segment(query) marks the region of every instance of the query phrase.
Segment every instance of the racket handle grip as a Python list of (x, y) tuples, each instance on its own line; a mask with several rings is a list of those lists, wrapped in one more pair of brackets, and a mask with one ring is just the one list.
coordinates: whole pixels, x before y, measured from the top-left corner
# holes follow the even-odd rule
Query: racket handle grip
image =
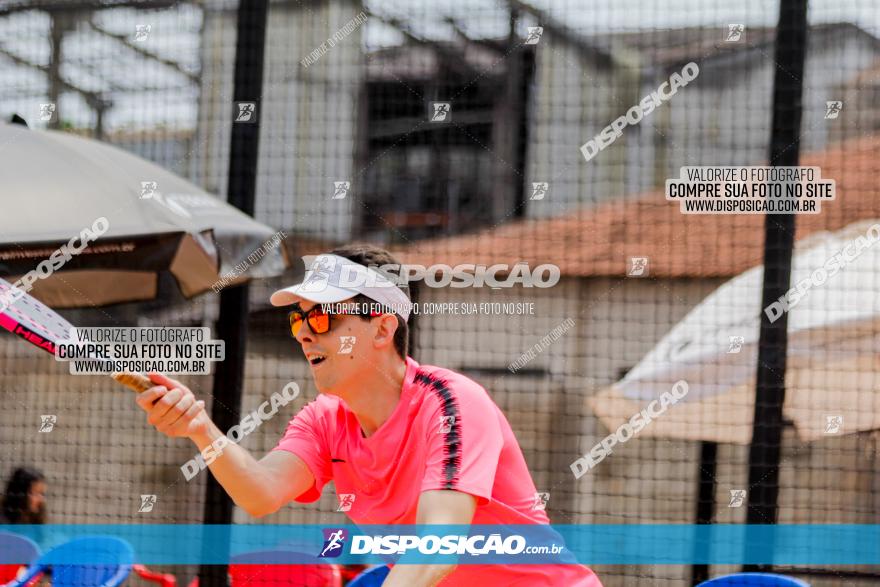
[(142, 374), (131, 372), (113, 372), (110, 376), (115, 380), (136, 392), (140, 393), (156, 385), (149, 378)]

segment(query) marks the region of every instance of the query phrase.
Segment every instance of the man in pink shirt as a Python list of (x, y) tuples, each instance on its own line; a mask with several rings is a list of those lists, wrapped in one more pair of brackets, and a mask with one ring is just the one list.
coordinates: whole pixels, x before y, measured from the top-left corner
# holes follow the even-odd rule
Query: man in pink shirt
[[(292, 501), (307, 503), (317, 500), (326, 482), (334, 481), (338, 499), (345, 504), (349, 518), (357, 524), (549, 524), (545, 511), (535, 507), (536, 490), (518, 443), (503, 413), (479, 384), (451, 370), (420, 364), (407, 356), (408, 322), (411, 304), (406, 294), (375, 267), (397, 264), (388, 252), (372, 246), (355, 246), (316, 257), (301, 283), (275, 292), (270, 299), (274, 306), (291, 306), (290, 329), (310, 364), (319, 395), (292, 419), (277, 447), (259, 461), (238, 445), (230, 443), (209, 466), (215, 477), (238, 505), (256, 518), (272, 513)], [(583, 565), (549, 565), (395, 564), (383, 586), (472, 585), (602, 587), (596, 575)], [(157, 386), (139, 395), (137, 402), (149, 415), (147, 420), (165, 435), (189, 437), (201, 451), (224, 434), (207, 417), (203, 401), (196, 401), (191, 391), (175, 380), (153, 373), (149, 374)]]

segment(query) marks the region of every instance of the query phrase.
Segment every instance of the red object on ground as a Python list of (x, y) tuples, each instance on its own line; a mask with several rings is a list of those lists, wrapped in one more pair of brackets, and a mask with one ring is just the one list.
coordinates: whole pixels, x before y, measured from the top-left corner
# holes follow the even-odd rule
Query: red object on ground
[(368, 568), (368, 565), (346, 565), (341, 568), (341, 574), (343, 582), (346, 584), (351, 581), (359, 575)]
[(136, 564), (132, 566), (132, 570), (140, 577), (144, 579), (158, 584), (162, 587), (177, 587), (176, 578), (174, 575), (170, 574), (157, 573), (148, 569), (143, 565)]
[[(0, 585), (4, 585), (16, 579), (19, 570), (28, 566), (26, 565), (8, 564), (10, 565), (0, 565)], [(28, 583), (28, 587), (32, 587), (38, 583), (42, 575), (40, 575)]]
[(329, 587), (343, 587), (340, 569), (337, 565), (254, 565), (229, 564), (230, 587), (310, 587), (314, 586)]

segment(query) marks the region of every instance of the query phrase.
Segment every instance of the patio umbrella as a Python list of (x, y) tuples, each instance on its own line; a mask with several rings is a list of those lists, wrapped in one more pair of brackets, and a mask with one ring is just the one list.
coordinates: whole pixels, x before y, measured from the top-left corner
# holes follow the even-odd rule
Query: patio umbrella
[(75, 307), (154, 299), (157, 295), (159, 274), (167, 271), (175, 279), (183, 296), (189, 298), (207, 291), (223, 277), (222, 285), (281, 274), (288, 265), (286, 253), (273, 229), (257, 221), (187, 181), (154, 164), (106, 144), (61, 132), (32, 130), (23, 125), (0, 123), (0, 176), (4, 177), (0, 219), (0, 274), (13, 281), (47, 261), (38, 279), (33, 280), (31, 294), (52, 307)]
[[(880, 223), (870, 221), (853, 224), (834, 234), (821, 233), (799, 242), (793, 258), (791, 287), (800, 285), (801, 297), (789, 310), (788, 323), (789, 336), (784, 412), (804, 442), (821, 438), (838, 416), (841, 433), (880, 429), (880, 280)], [(587, 401), (606, 426), (613, 431), (682, 378), (688, 383), (688, 395), (642, 429), (640, 436), (745, 444), (751, 441), (754, 407), (758, 339), (761, 313), (762, 266), (758, 266), (719, 287), (677, 324), (622, 380), (592, 397)], [(786, 309), (781, 301), (766, 311), (773, 317)]]

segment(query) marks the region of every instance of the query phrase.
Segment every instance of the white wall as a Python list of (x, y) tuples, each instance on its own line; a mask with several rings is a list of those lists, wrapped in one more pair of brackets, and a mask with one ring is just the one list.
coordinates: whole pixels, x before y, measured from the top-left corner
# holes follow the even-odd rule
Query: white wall
[[(292, 228), (298, 232), (327, 239), (346, 239), (351, 231), (353, 196), (340, 200), (331, 200), (334, 181), (349, 180), (356, 186), (354, 160), (357, 96), (364, 71), (361, 44), (362, 26), (337, 43), (306, 69), (299, 62), (361, 12), (355, 3), (335, 2), (301, 9), (289, 4), (270, 6), (261, 112), (261, 128), (256, 218), (274, 227)], [(216, 193), (226, 194), (233, 88), (235, 37), (235, 11), (207, 11), (205, 17), (204, 45), (202, 51), (204, 66), (196, 156), (193, 172), (197, 181)]]

